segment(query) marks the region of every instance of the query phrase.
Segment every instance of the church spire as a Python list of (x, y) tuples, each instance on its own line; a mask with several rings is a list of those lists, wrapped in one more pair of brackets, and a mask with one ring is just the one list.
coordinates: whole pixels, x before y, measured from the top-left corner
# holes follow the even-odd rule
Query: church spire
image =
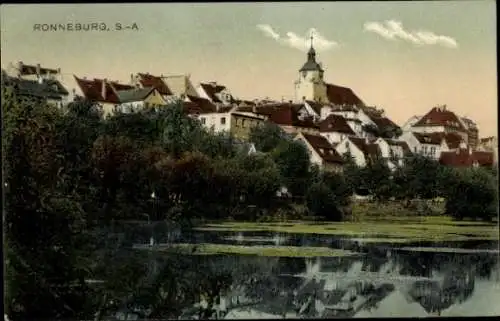
[(311, 32), (310, 41), (310, 48), (307, 54), (307, 60), (306, 62), (300, 70), (301, 71), (306, 71), (308, 70), (313, 71), (315, 70), (322, 71), (322, 70), (321, 66), (317, 63), (316, 58), (316, 52), (313, 46), (313, 42), (314, 38), (313, 39), (313, 35)]

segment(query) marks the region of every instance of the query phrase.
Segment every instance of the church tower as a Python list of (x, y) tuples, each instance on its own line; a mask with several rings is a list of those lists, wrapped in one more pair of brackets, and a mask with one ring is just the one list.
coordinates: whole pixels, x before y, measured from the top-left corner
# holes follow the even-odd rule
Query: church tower
[(326, 93), (326, 85), (323, 78), (324, 72), (321, 66), (316, 60), (316, 52), (313, 46), (313, 38), (311, 35), (311, 45), (307, 55), (307, 60), (299, 71), (299, 78), (295, 83), (295, 98), (297, 102), (308, 100), (324, 103), (329, 102)]

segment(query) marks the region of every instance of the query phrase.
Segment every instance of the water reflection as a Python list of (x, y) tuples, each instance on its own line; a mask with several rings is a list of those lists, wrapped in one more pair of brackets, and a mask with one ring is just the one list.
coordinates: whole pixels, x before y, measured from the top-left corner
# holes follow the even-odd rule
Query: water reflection
[[(498, 260), (494, 255), (486, 254), (420, 253), (395, 250), (378, 255), (350, 258), (316, 258), (310, 259), (288, 258), (267, 258), (262, 270), (256, 270), (251, 282), (240, 280), (225, 297), (225, 303), (218, 316), (231, 319), (250, 318), (281, 318), (388, 317), (394, 316), (409, 317), (420, 317), (432, 315), (496, 315), (499, 311), (494, 304), (483, 304), (500, 300), (500, 288), (498, 284)], [(229, 262), (231, 257), (225, 256), (225, 260), (236, 273), (247, 260), (260, 260), (265, 258), (253, 257), (247, 257), (234, 263)], [(203, 260), (217, 260), (221, 258), (204, 256)], [(191, 318), (192, 316), (185, 314), (181, 318)]]
[[(256, 245), (295, 246), (320, 246), (355, 251), (365, 255), (352, 257), (293, 258), (228, 255), (196, 256), (188, 257), (194, 270), (202, 268), (208, 274), (229, 271), (232, 278), (230, 289), (220, 297), (214, 307), (213, 318), (238, 319), (286, 318), (392, 317), (461, 316), (500, 315), (499, 306), (491, 303), (500, 301), (498, 252), (491, 249), (498, 248), (498, 242), (484, 241), (458, 242), (420, 242), (412, 243), (368, 242), (362, 238), (339, 237), (331, 235), (308, 235), (262, 232), (202, 232), (181, 233), (178, 229), (164, 234), (157, 233), (159, 243), (209, 243), (251, 246)], [(200, 309), (207, 306), (206, 302), (194, 302), (180, 315), (181, 319), (198, 319)]]

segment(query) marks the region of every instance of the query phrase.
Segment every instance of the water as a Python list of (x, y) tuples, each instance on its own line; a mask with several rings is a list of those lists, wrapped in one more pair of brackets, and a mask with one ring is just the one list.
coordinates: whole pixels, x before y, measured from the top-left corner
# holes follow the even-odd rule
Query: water
[[(305, 236), (281, 233), (218, 233), (197, 233), (176, 237), (182, 242), (207, 242), (248, 246), (265, 244), (275, 246), (316, 246), (338, 248), (348, 247), (357, 244), (357, 251), (364, 252), (364, 256), (344, 257), (288, 258), (235, 255), (198, 256), (192, 266), (198, 268), (203, 264), (214, 267), (206, 270), (207, 276), (214, 271), (226, 270), (231, 272), (233, 280), (230, 290), (222, 296), (220, 305), (215, 305), (217, 317), (229, 319), (276, 318), (387, 317), (464, 316), (496, 315), (500, 312), (496, 305), (490, 303), (500, 301), (498, 252), (493, 249), (498, 246), (498, 242), (471, 242), (471, 244), (451, 242), (409, 244), (405, 245), (365, 242), (361, 239), (350, 239), (316, 235), (307, 240)], [(185, 312), (180, 318), (193, 318), (192, 314)]]

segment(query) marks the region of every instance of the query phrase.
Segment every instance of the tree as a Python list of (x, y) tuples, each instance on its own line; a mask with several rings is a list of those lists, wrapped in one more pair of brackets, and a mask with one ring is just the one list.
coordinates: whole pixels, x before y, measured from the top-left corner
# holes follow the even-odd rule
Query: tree
[(497, 209), (498, 199), (498, 185), (496, 179), (486, 170), (482, 168), (465, 168), (461, 169), (455, 169), (447, 173), (452, 176), (448, 180), (448, 185), (445, 192), (446, 200), (446, 213), (460, 220), (466, 218), (476, 218), (490, 221), (498, 215)]
[(362, 174), (364, 183), (363, 186), (365, 186), (371, 195), (380, 201), (386, 200), (392, 196), (393, 188), (392, 189), (391, 171), (388, 166), (386, 161), (382, 157), (378, 157), (368, 162), (367, 161), (367, 166), (362, 170)]
[(306, 204), (310, 212), (317, 216), (325, 218), (327, 220), (338, 221), (342, 220), (342, 214), (339, 202), (336, 196), (332, 191), (326, 184), (322, 182), (314, 183), (308, 188), (306, 195)]
[(310, 175), (310, 162), (309, 153), (306, 147), (300, 141), (282, 141), (272, 152), (272, 156), (276, 164), (278, 165), (283, 182), (288, 188), (294, 196), (302, 196), (305, 194), (307, 182), (309, 181)]
[(63, 114), (54, 106), (42, 102), (18, 98), (9, 88), (2, 88), (2, 111), (4, 116), (2, 141), (4, 153), (3, 159), (6, 188), (4, 209), (5, 213), (4, 229), (7, 252), (6, 263), (6, 274), (7, 286), (5, 305), (7, 314), (14, 319), (21, 318), (40, 318), (75, 317), (82, 315), (85, 298), (86, 287), (83, 282), (84, 271), (78, 267), (78, 250), (75, 246), (76, 235), (80, 234), (84, 225), (85, 216), (78, 201), (68, 184), (68, 173), (64, 172), (67, 162), (58, 140), (57, 127)]
[(253, 127), (251, 131), (250, 130), (249, 140), (255, 144), (257, 150), (266, 153), (271, 151), (284, 141), (290, 140), (286, 134), (278, 125), (269, 122)]
[(343, 170), (343, 174), (347, 187), (351, 193), (358, 193), (364, 195), (363, 190), (363, 177), (362, 168), (357, 165), (351, 153), (348, 151), (343, 155), (344, 163)]

